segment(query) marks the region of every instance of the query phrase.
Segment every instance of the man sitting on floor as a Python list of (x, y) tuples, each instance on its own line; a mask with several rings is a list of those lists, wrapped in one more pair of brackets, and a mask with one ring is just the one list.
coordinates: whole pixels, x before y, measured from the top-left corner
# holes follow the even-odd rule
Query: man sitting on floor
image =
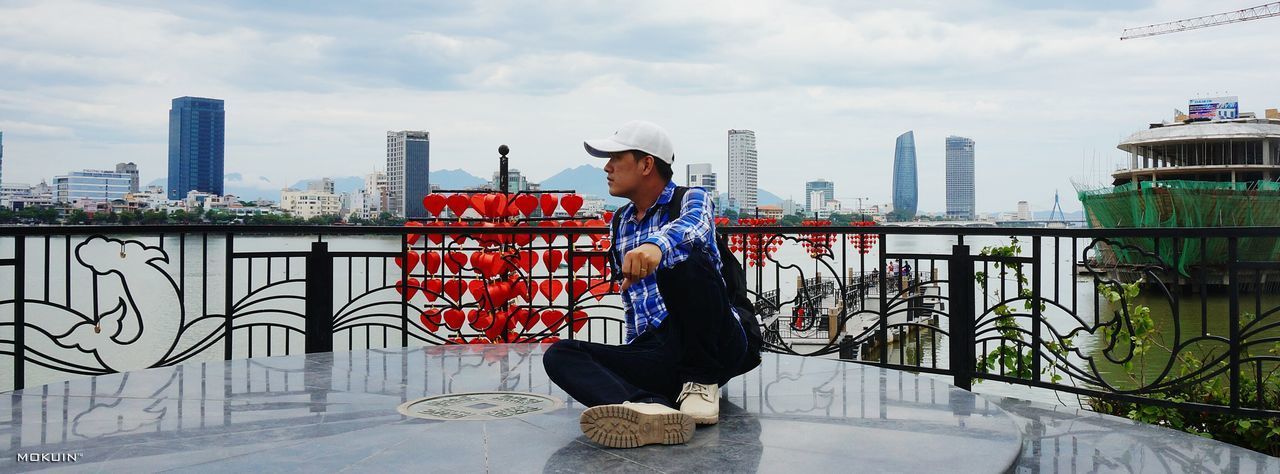
[[(609, 447), (634, 447), (653, 443), (680, 444), (690, 440), (696, 424), (718, 423), (719, 387), (756, 364), (745, 330), (729, 301), (716, 242), (712, 200), (702, 188), (679, 188), (671, 181), (674, 150), (666, 130), (649, 122), (635, 121), (625, 124), (611, 137), (583, 142), (588, 154), (609, 160), (605, 167), (610, 194), (631, 200), (615, 213), (611, 236), (611, 255), (616, 277), (622, 277), (622, 297), (626, 315), (626, 344), (618, 346), (572, 340), (557, 341), (545, 354), (544, 365), (551, 380), (588, 408), (580, 417), (582, 431), (592, 440)], [(676, 208), (671, 200), (680, 198), (678, 215), (667, 210)]]

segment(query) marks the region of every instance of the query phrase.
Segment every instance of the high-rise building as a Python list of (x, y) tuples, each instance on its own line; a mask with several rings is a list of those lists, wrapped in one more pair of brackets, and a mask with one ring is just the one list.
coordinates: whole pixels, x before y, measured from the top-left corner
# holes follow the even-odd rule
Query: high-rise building
[(127, 163), (117, 163), (114, 170), (118, 173), (122, 173), (127, 174), (131, 177), (130, 188), (129, 187), (131, 193), (137, 193), (140, 189), (140, 184), (138, 168), (136, 164), (132, 162)]
[(756, 138), (754, 132), (750, 130), (728, 130), (728, 202), (726, 208), (738, 211), (753, 211), (757, 204), (757, 161)]
[(114, 200), (124, 200), (126, 195), (130, 193), (130, 178), (128, 174), (102, 170), (85, 170), (71, 172), (67, 174), (54, 177), (54, 201), (61, 203), (71, 203), (77, 201), (104, 202), (110, 202)]
[(812, 213), (825, 207), (825, 203), (829, 201), (834, 201), (834, 183), (830, 181), (822, 179), (806, 182), (805, 188), (806, 204), (806, 208), (807, 212)]
[(955, 136), (948, 136), (945, 141), (946, 169), (946, 211), (949, 218), (973, 220), (976, 216), (975, 201), (974, 141), (968, 138)]
[(909, 131), (897, 137), (894, 157), (893, 178), (893, 207), (895, 212), (905, 218), (912, 218), (916, 215), (918, 202), (918, 183), (915, 148), (913, 131)]
[(171, 200), (185, 199), (189, 191), (194, 190), (221, 196), (224, 191), (224, 157), (225, 123), (224, 100), (194, 97), (180, 97), (173, 99), (169, 117), (168, 195)]
[(405, 131), (387, 131), (387, 179), (389, 211), (394, 215), (407, 218), (430, 218), (422, 203), (423, 199), (430, 191), (429, 178), (429, 131)]
[(702, 187), (708, 194), (718, 208), (719, 204), (718, 200), (717, 176), (712, 170), (712, 165), (709, 163), (695, 163), (687, 165), (687, 186), (692, 187)]
[(4, 132), (0, 131), (0, 186), (3, 182), (2, 176), (3, 166), (3, 133)]

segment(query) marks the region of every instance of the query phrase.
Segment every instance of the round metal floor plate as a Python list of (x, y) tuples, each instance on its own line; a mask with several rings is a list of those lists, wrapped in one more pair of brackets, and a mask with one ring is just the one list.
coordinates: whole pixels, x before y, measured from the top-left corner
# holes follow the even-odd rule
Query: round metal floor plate
[(507, 419), (534, 414), (551, 412), (563, 406), (563, 402), (556, 398), (539, 394), (519, 392), (468, 392), (434, 396), (411, 401), (400, 405), (397, 411), (406, 416), (432, 420), (455, 421), (483, 421)]

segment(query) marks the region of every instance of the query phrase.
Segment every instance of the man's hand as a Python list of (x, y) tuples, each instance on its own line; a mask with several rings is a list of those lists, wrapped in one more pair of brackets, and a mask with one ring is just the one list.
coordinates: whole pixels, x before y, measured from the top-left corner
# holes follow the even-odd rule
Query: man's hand
[(624, 290), (656, 271), (661, 261), (662, 255), (661, 249), (656, 244), (646, 243), (624, 254), (621, 272), (624, 279), (620, 287)]

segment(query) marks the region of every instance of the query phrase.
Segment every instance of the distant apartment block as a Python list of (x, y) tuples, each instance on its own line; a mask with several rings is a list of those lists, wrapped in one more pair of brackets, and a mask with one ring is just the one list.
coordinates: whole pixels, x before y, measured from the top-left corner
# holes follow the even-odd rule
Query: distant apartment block
[(225, 113), (223, 100), (194, 97), (181, 97), (173, 99), (169, 117), (168, 194), (170, 200), (183, 200), (188, 192), (194, 190), (217, 195), (224, 194)]
[(429, 164), (430, 146), (429, 131), (388, 131), (387, 136), (387, 189), (389, 211), (394, 215), (407, 218), (429, 218), (422, 201), (429, 192)]
[(286, 189), (281, 192), (280, 209), (287, 211), (293, 216), (308, 219), (315, 217), (341, 214), (342, 206), (340, 195), (322, 191)]
[(131, 178), (128, 174), (102, 170), (81, 170), (54, 177), (53, 187), (54, 191), (53, 196), (55, 202), (68, 204), (79, 201), (96, 202), (110, 202), (116, 200), (123, 201), (130, 192)]
[(117, 163), (114, 170), (118, 173), (128, 174), (131, 178), (130, 187), (130, 193), (136, 193), (140, 191), (140, 184), (138, 166), (132, 162), (126, 163)]
[(687, 165), (686, 169), (687, 173), (687, 186), (692, 187), (701, 187), (706, 190), (714, 202), (719, 206), (718, 199), (719, 197), (717, 183), (717, 176), (712, 170), (712, 165), (709, 163), (697, 163)]
[(805, 188), (806, 204), (806, 210), (811, 213), (816, 211), (825, 207), (828, 201), (834, 201), (834, 183), (824, 179), (820, 179), (812, 181), (806, 182)]
[(755, 132), (749, 130), (728, 130), (728, 199), (727, 208), (743, 212), (753, 212), (758, 203), (757, 198), (758, 187), (757, 178), (757, 165), (758, 161)]

